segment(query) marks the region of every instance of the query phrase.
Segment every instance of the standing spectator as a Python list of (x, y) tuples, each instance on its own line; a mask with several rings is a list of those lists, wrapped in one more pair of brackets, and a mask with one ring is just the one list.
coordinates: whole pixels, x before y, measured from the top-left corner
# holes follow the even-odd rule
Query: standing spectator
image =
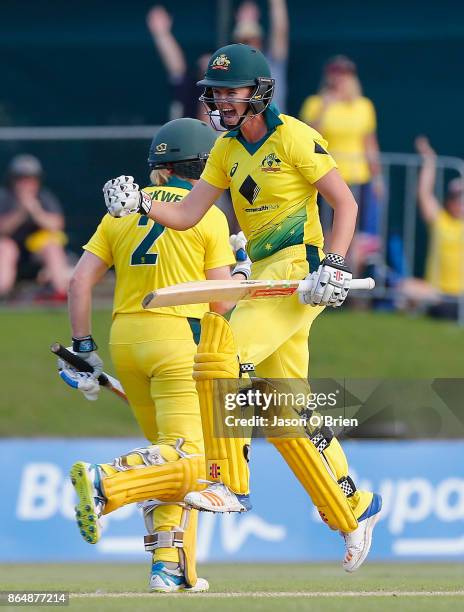
[(53, 301), (66, 301), (68, 282), (68, 269), (66, 257), (63, 247), (67, 240), (63, 231), (64, 219), (61, 207), (56, 197), (48, 190), (42, 187), (42, 167), (38, 159), (31, 155), (18, 155), (12, 159), (7, 169), (6, 186), (0, 189), (0, 298), (5, 299), (14, 287), (19, 263), (27, 258), (33, 258), (44, 266), (44, 276), (51, 284), (53, 292), (46, 296)]
[(429, 243), (426, 268), (426, 280), (411, 278), (404, 281), (401, 288), (403, 296), (415, 300), (421, 299), (430, 303), (428, 313), (432, 316), (440, 318), (456, 319), (458, 314), (458, 299), (464, 292), (464, 182), (462, 178), (456, 178), (449, 182), (443, 208), (435, 195), (436, 154), (426, 137), (418, 137), (415, 143), (418, 153), (422, 156), (423, 162), (419, 176), (417, 193), (419, 208), (422, 218), (429, 228)]
[(270, 25), (271, 29), (268, 40), (267, 48), (264, 48), (263, 31), (259, 22), (260, 14), (258, 6), (255, 2), (247, 0), (241, 4), (237, 12), (236, 23), (233, 33), (234, 42), (242, 43), (260, 49), (265, 55), (271, 70), (271, 75), (276, 81), (273, 100), (281, 112), (286, 112), (287, 82), (287, 72), (288, 50), (289, 46), (288, 37), (289, 26), (286, 0), (269, 0)]
[(147, 25), (167, 72), (172, 91), (172, 99), (170, 111), (170, 119), (185, 117), (197, 118), (201, 120), (205, 120), (205, 113), (203, 107), (198, 100), (196, 82), (201, 78), (206, 69), (210, 54), (201, 55), (197, 60), (195, 70), (189, 69), (184, 52), (172, 32), (172, 25), (173, 19), (163, 6), (158, 5), (152, 8), (147, 15)]
[[(317, 95), (309, 96), (304, 102), (300, 112), (300, 118), (320, 132), (328, 141), (342, 176), (350, 187), (359, 205), (358, 224), (358, 232), (352, 248), (351, 256), (354, 269), (359, 272), (366, 259), (376, 253), (380, 247), (379, 226), (379, 205), (384, 195), (384, 187), (379, 159), (379, 149), (376, 134), (376, 115), (373, 103), (363, 95), (355, 64), (347, 57), (339, 55), (329, 60), (325, 66), (321, 88)], [(331, 226), (330, 209), (322, 202), (321, 213), (324, 229)]]

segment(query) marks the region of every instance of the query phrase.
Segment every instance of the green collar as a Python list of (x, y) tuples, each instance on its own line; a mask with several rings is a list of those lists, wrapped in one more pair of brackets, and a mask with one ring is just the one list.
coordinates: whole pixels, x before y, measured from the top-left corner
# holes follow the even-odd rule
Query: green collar
[(243, 137), (239, 129), (229, 131), (224, 136), (224, 138), (236, 138), (250, 154), (254, 154), (270, 136), (278, 126), (284, 124), (279, 117), (280, 112), (278, 108), (275, 104), (271, 103), (268, 108), (264, 111), (263, 115), (268, 129), (267, 133), (258, 141), (254, 143), (247, 142)]
[(172, 175), (164, 186), (169, 187), (181, 188), (183, 189), (192, 190), (193, 186), (191, 183), (176, 176)]

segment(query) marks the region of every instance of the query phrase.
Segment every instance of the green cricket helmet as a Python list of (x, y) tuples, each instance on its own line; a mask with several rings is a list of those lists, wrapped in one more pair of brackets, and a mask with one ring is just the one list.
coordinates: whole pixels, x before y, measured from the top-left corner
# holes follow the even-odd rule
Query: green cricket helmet
[[(231, 44), (217, 50), (211, 57), (204, 78), (196, 84), (205, 88), (199, 99), (204, 103), (211, 122), (214, 127), (212, 114), (219, 112), (221, 125), (226, 129), (237, 129), (250, 117), (263, 113), (273, 98), (275, 81), (272, 77), (268, 63), (261, 51), (244, 44)], [(240, 88), (242, 87), (254, 87), (250, 97), (241, 99), (233, 98), (221, 100), (225, 102), (245, 102), (249, 105), (245, 114), (241, 116), (238, 124), (228, 127), (221, 109), (216, 106), (212, 88)]]
[(215, 132), (207, 123), (191, 118), (180, 118), (169, 122), (162, 126), (155, 135), (152, 141), (149, 152), (148, 163), (150, 170), (171, 168), (179, 177), (191, 179), (199, 179), (204, 167), (210, 151), (214, 144), (217, 136)]

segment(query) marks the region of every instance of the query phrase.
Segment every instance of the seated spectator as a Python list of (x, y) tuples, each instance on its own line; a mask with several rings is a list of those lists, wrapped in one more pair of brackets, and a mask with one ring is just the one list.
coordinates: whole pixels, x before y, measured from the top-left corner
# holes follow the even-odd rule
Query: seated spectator
[(43, 265), (42, 276), (48, 281), (53, 290), (46, 296), (53, 301), (65, 301), (68, 287), (68, 269), (66, 256), (63, 247), (67, 240), (63, 231), (64, 219), (61, 207), (56, 197), (48, 190), (42, 187), (42, 168), (39, 160), (31, 155), (18, 155), (12, 159), (7, 169), (6, 186), (0, 189), (0, 299), (6, 299), (15, 285), (19, 263), (30, 258)]
[[(345, 56), (336, 56), (328, 61), (324, 68), (322, 85), (318, 94), (310, 96), (305, 100), (300, 112), (300, 119), (319, 131), (328, 142), (330, 151), (336, 160), (341, 174), (353, 192), (359, 206), (357, 233), (351, 249), (351, 265), (355, 273), (360, 274), (367, 259), (374, 259), (380, 247), (379, 224), (379, 204), (384, 198), (384, 186), (379, 159), (379, 149), (376, 134), (376, 115), (373, 103), (363, 95), (355, 64)], [(326, 234), (330, 230), (332, 223), (332, 211), (325, 202), (321, 202), (321, 220)]]
[(401, 295), (410, 300), (417, 301), (421, 300), (428, 303), (427, 313), (438, 318), (456, 319), (458, 315), (458, 299), (464, 292), (464, 182), (462, 178), (453, 179), (448, 184), (443, 208), (434, 193), (436, 173), (436, 154), (426, 137), (420, 137), (416, 139), (416, 148), (423, 160), (418, 181), (418, 201), (420, 213), (429, 230), (429, 242), (426, 267), (426, 280), (413, 278), (405, 279), (400, 287)]

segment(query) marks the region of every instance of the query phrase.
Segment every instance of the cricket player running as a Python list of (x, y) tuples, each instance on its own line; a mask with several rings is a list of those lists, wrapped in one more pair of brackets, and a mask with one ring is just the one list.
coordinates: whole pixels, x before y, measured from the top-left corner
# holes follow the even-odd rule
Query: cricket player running
[[(204, 452), (199, 402), (191, 372), (199, 336), (200, 320), (208, 309), (208, 304), (143, 310), (141, 304), (144, 295), (152, 289), (190, 280), (231, 279), (230, 267), (235, 261), (229, 242), (229, 233), (225, 215), (214, 205), (201, 220), (186, 232), (173, 231), (145, 216), (133, 215), (121, 221), (106, 215), (89, 241), (72, 277), (69, 298), (69, 310), (73, 336), (73, 350), (95, 368), (93, 378), (62, 366), (61, 376), (71, 385), (80, 388), (93, 400), (98, 387), (95, 377), (101, 373), (103, 365), (91, 334), (91, 303), (92, 289), (112, 265), (116, 270), (116, 281), (110, 343), (112, 361), (135, 416), (150, 446), (138, 449), (107, 464), (76, 463), (71, 470), (71, 477), (79, 498), (76, 517), (81, 534), (87, 542), (96, 543), (100, 536), (99, 517), (127, 503), (149, 500), (144, 506), (144, 516), (149, 535), (145, 537), (145, 549), (153, 553), (150, 587), (152, 591), (208, 590), (208, 581), (197, 577), (195, 559), (197, 511), (184, 507), (183, 498), (204, 476)], [(176, 206), (198, 180), (217, 135), (210, 126), (198, 120), (185, 118), (169, 122), (158, 131), (151, 145), (148, 161), (153, 185), (144, 189), (144, 196), (151, 201), (162, 201), (165, 207)], [(223, 312), (228, 308), (219, 303), (209, 305), (214, 311)]]
[[(348, 294), (352, 276), (344, 260), (355, 229), (357, 205), (327, 149), (327, 144), (318, 132), (294, 118), (282, 114), (271, 103), (275, 84), (264, 56), (251, 46), (233, 44), (220, 49), (211, 56), (204, 79), (197, 84), (205, 88), (201, 98), (209, 113), (219, 112), (226, 133), (216, 141), (199, 182), (178, 206), (170, 207), (144, 198), (132, 180), (116, 179), (106, 184), (105, 199), (110, 214), (116, 217), (139, 213), (176, 230), (186, 230), (199, 222), (225, 188), (229, 188), (237, 218), (247, 239), (253, 279), (312, 279), (312, 289), (297, 297), (240, 301), (228, 323), (220, 314), (206, 313), (202, 320), (201, 338), (195, 358), (194, 375), (199, 393), (209, 486), (201, 492), (198, 488), (186, 496), (185, 501), (195, 508), (217, 512), (246, 511), (249, 507), (248, 438), (215, 438), (212, 431), (213, 379), (236, 378), (253, 368), (258, 377), (306, 379), (309, 365), (308, 336), (312, 323), (325, 306), (340, 307)], [(341, 447), (330, 429), (324, 427), (307, 432), (307, 437), (270, 439), (310, 496), (326, 524), (342, 533), (345, 541), (344, 570), (351, 572), (359, 568), (369, 552), (373, 528), (380, 515), (381, 499), (377, 494), (357, 489), (348, 472), (348, 464)], [(334, 209), (331, 243), (325, 255), (323, 250), (323, 236), (316, 203), (318, 191)]]

